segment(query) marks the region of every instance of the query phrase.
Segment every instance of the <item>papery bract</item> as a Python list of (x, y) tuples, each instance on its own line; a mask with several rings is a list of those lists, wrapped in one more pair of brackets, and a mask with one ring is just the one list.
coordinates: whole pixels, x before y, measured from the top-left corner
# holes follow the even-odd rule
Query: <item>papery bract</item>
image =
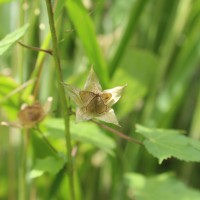
[(110, 123), (117, 125), (119, 125), (119, 124), (113, 109), (111, 108), (113, 104), (115, 104), (120, 98), (123, 90), (126, 85), (124, 86), (119, 86), (111, 89), (103, 90), (95, 73), (93, 69), (93, 67), (90, 71), (89, 75), (86, 82), (83, 90), (80, 89), (68, 84), (64, 84), (70, 97), (76, 104), (78, 108), (77, 107), (76, 114), (76, 120), (77, 122), (87, 120), (94, 118)]

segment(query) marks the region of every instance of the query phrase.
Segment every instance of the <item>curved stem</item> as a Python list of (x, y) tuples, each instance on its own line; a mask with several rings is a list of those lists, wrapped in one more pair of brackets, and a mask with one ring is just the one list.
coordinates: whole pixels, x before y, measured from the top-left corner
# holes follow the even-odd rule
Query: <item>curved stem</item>
[(101, 122), (99, 122), (92, 120), (92, 122), (96, 123), (96, 124), (105, 129), (113, 133), (122, 138), (137, 144), (142, 145), (144, 144), (142, 142), (135, 139), (126, 135), (125, 134), (110, 127), (100, 123)]
[(19, 44), (24, 47), (35, 51), (39, 51), (47, 53), (51, 55), (52, 55), (52, 50), (40, 49), (42, 48), (34, 47), (30, 46), (23, 43), (19, 41), (18, 42)]
[[(69, 168), (68, 166), (69, 179), (70, 193), (71, 196), (70, 200), (75, 200), (74, 181), (73, 163), (71, 153), (72, 148), (71, 145), (71, 139), (70, 130), (69, 125), (70, 127), (69, 118), (69, 114), (68, 103), (65, 94), (64, 86), (61, 84), (63, 81), (62, 73), (60, 64), (60, 60), (58, 50), (58, 46), (56, 33), (54, 19), (53, 11), (52, 7), (51, 0), (46, 0), (46, 4), (48, 15), (50, 28), (52, 39), (53, 49), (52, 54), (53, 52), (53, 57), (55, 62), (57, 78), (58, 86), (58, 90), (60, 98), (63, 115), (65, 126), (65, 133), (66, 145), (68, 161)], [(66, 113), (67, 111), (67, 115)]]
[(51, 144), (43, 133), (38, 126), (36, 129), (40, 134), (43, 140), (52, 151), (52, 152), (57, 154), (58, 152), (57, 151)]

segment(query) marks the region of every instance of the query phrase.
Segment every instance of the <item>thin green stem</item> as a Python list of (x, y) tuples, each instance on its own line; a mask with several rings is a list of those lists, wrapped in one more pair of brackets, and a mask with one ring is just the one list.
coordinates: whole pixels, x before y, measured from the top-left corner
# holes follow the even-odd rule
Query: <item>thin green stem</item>
[(16, 162), (15, 158), (16, 154), (15, 153), (15, 149), (13, 145), (12, 138), (12, 134), (14, 133), (10, 131), (9, 133), (8, 146), (8, 188), (9, 186), (8, 191), (8, 199), (10, 200), (14, 200), (15, 198), (16, 181), (16, 171), (12, 169), (16, 169)]
[[(55, 27), (53, 11), (52, 7), (51, 0), (46, 0), (46, 3), (49, 21), (50, 29), (52, 38), (53, 50), (53, 57), (55, 62), (56, 68), (57, 77), (58, 85), (58, 90), (60, 97), (61, 105), (64, 119), (65, 127), (65, 135), (67, 152), (68, 160), (68, 166), (69, 180), (70, 190), (71, 200), (75, 200), (74, 181), (73, 163), (71, 153), (72, 148), (71, 145), (70, 125), (69, 118), (69, 114), (68, 103), (65, 94), (65, 92), (63, 84), (61, 84), (63, 81), (62, 73), (60, 64), (60, 60), (59, 56), (57, 39)], [(66, 113), (67, 111), (67, 115)]]
[(28, 195), (26, 194), (28, 193), (27, 188), (26, 176), (27, 170), (27, 158), (28, 142), (29, 138), (28, 137), (29, 131), (30, 130), (26, 129), (22, 132), (21, 136), (22, 138), (20, 154), (21, 156), (21, 166), (19, 168), (19, 199), (22, 200), (26, 200)]
[[(24, 81), (24, 72), (23, 67), (24, 61), (23, 63), (24, 59), (24, 49), (19, 50), (19, 49), (18, 47), (17, 52), (14, 53), (18, 56), (17, 57), (14, 61), (14, 66), (16, 66), (16, 60), (18, 61), (17, 65), (18, 67), (16, 68), (18, 75), (18, 76), (20, 83), (23, 83)], [(25, 16), (24, 18), (25, 12), (24, 8), (23, 10), (23, 5), (25, 2), (25, 0), (21, 0), (20, 5), (21, 9), (20, 10), (20, 17), (19, 15), (20, 26), (23, 26), (25, 22)], [(21, 40), (24, 41), (24, 39)]]
[(57, 151), (51, 144), (43, 133), (38, 126), (36, 129), (40, 134), (43, 140), (52, 151), (52, 152), (57, 154), (58, 152)]

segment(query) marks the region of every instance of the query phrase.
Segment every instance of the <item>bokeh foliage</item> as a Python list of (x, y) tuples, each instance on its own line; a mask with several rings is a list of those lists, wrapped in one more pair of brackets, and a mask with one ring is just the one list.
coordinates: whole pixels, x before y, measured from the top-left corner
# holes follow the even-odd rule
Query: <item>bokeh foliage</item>
[[(66, 82), (82, 88), (92, 64), (104, 89), (120, 85), (128, 84), (122, 98), (114, 108), (121, 125), (120, 131), (139, 140), (144, 141), (145, 148), (124, 140), (90, 122), (74, 124), (74, 116), (71, 117), (71, 131), (74, 149), (78, 151), (74, 157), (76, 197), (81, 200), (99, 200), (103, 199), (116, 200), (134, 199), (149, 200), (188, 199), (195, 200), (200, 198), (200, 173), (199, 169), (200, 151), (200, 41), (199, 33), (200, 21), (200, 2), (195, 0), (125, 0), (54, 0), (53, 0), (57, 35), (59, 43), (59, 50), (63, 75)], [(23, 150), (25, 133), (17, 129), (0, 126), (0, 199), (20, 199), (20, 193), (19, 189), (21, 161), (25, 155), (27, 159), (26, 163), (27, 179), (27, 195), (33, 199), (68, 199), (68, 178), (66, 174), (67, 159), (65, 155), (64, 126), (61, 117), (61, 108), (56, 83), (54, 63), (50, 55), (24, 48), (17, 43), (18, 39), (28, 45), (45, 49), (52, 48), (45, 1), (35, 0), (2, 0), (0, 4), (0, 19), (1, 23), (0, 38), (0, 121), (15, 121), (22, 102), (30, 103), (35, 96), (42, 104), (49, 96), (53, 96), (54, 100), (50, 115), (41, 123), (40, 128), (46, 137), (59, 153), (55, 154), (42, 139), (37, 130), (33, 129), (29, 134), (29, 142), (25, 154)], [(39, 85), (34, 84), (39, 76)], [(76, 106), (71, 102), (72, 111)], [(178, 195), (172, 198), (172, 194)]]

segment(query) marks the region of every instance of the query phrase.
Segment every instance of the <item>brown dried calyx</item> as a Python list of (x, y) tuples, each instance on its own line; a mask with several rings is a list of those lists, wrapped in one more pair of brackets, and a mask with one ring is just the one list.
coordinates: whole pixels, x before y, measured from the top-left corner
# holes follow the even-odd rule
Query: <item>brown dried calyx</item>
[(22, 108), (18, 114), (18, 117), (21, 125), (26, 128), (30, 128), (34, 126), (36, 124), (43, 120), (45, 116), (45, 112), (42, 106), (37, 102), (32, 105), (28, 105), (24, 107), (22, 107)]
[(77, 122), (89, 120), (94, 119), (100, 120), (105, 122), (114, 124), (120, 126), (117, 119), (114, 111), (112, 107), (121, 97), (123, 90), (126, 85), (122, 86), (118, 86), (110, 89), (104, 90), (103, 90), (95, 73), (92, 67), (91, 69), (87, 79), (83, 90), (75, 87), (75, 86), (67, 84), (63, 84), (66, 88), (67, 92), (71, 99), (75, 102), (77, 106), (76, 115), (76, 120)]
[(38, 102), (33, 103), (32, 105), (28, 105), (26, 104), (22, 105), (20, 111), (18, 112), (18, 116), (17, 120), (13, 122), (9, 122), (3, 121), (0, 123), (0, 125), (6, 126), (10, 126), (18, 128), (31, 128), (43, 120), (50, 110), (53, 99), (52, 97), (48, 97), (48, 98), (45, 104), (43, 105), (42, 105)]

